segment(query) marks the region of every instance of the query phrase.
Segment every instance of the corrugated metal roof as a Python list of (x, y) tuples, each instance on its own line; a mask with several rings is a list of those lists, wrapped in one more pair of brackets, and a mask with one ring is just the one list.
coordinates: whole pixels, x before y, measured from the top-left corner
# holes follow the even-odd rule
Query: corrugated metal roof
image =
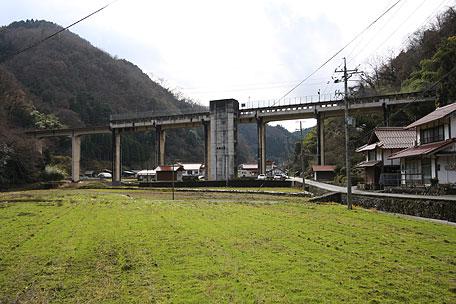
[(332, 165), (316, 165), (312, 167), (312, 168), (314, 172), (329, 172), (327, 171), (333, 172), (335, 170), (336, 166)]
[(456, 110), (456, 103), (454, 103), (441, 107), (437, 108), (437, 109), (425, 116), (411, 124), (404, 128), (408, 129), (419, 126), (433, 121), (441, 119), (452, 113)]
[(137, 171), (137, 175), (155, 175), (156, 173), (156, 171), (154, 170), (142, 170), (138, 172)]
[(372, 167), (377, 165), (381, 163), (381, 161), (377, 160), (372, 160), (370, 161), (364, 161), (358, 164), (357, 167), (361, 168), (368, 167)]
[(431, 143), (409, 148), (398, 152), (393, 154), (389, 156), (389, 159), (393, 159), (409, 157), (414, 156), (433, 154), (431, 153), (436, 152), (440, 149), (452, 143), (456, 140), (456, 138), (452, 138), (441, 142)]
[(203, 164), (199, 163), (180, 163), (175, 165), (179, 165), (183, 166), (183, 169), (186, 170), (199, 170), (204, 167)]

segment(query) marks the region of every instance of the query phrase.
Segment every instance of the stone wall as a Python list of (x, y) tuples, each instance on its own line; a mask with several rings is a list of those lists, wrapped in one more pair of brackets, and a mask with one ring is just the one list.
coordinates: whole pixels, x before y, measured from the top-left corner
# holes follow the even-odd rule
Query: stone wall
[[(374, 209), (387, 212), (404, 214), (422, 217), (456, 222), (456, 201), (447, 201), (435, 199), (422, 199), (381, 197), (358, 195), (352, 195), (352, 201), (353, 205), (360, 206), (369, 209)], [(343, 205), (346, 204), (346, 194), (341, 195)]]
[[(448, 201), (436, 199), (394, 198), (396, 197), (383, 197), (372, 195), (362, 195), (352, 194), (352, 205), (359, 206), (368, 209), (374, 209), (387, 212), (403, 214), (422, 217), (456, 222), (456, 201)], [(328, 200), (344, 204), (346, 205), (346, 194), (342, 193), (338, 195), (334, 194), (334, 195), (325, 196), (324, 194), (329, 192), (316, 187), (310, 186), (308, 190), (316, 195), (321, 195), (321, 201), (328, 201)], [(313, 198), (314, 202), (319, 198)]]

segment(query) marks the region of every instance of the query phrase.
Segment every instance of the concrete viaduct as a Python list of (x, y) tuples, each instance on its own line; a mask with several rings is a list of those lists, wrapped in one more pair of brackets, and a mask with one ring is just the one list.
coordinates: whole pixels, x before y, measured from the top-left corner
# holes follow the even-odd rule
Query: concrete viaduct
[[(204, 127), (204, 139), (205, 150), (204, 161), (206, 168), (206, 180), (224, 180), (236, 178), (237, 158), (237, 125), (245, 123), (256, 123), (258, 138), (258, 155), (259, 173), (266, 173), (266, 123), (276, 121), (316, 118), (317, 122), (317, 151), (319, 164), (325, 164), (324, 121), (328, 117), (344, 116), (344, 100), (309, 102), (302, 102), (296, 98), (296, 103), (276, 104), (261, 107), (245, 108), (233, 99), (210, 101), (209, 111), (181, 114), (158, 115), (151, 112), (119, 114), (111, 115), (109, 126), (89, 127), (84, 128), (49, 130), (29, 131), (28, 135), (38, 139), (57, 136), (68, 136), (72, 138), (72, 179), (74, 183), (80, 180), (80, 152), (81, 136), (95, 134), (112, 133), (113, 167), (113, 185), (119, 184), (121, 179), (121, 133), (138, 131), (155, 130), (156, 134), (155, 154), (156, 164), (165, 165), (165, 135), (167, 130), (182, 128)], [(350, 113), (363, 114), (380, 113), (384, 115), (385, 122), (389, 122), (389, 113), (396, 111), (410, 103), (421, 104), (435, 102), (435, 91), (428, 94), (417, 92), (415, 93), (406, 93), (350, 99)]]

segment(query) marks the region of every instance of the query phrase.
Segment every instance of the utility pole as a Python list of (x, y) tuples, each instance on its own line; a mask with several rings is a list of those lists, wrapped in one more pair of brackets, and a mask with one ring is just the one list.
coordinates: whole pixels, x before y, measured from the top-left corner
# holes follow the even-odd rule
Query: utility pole
[(301, 156), (301, 163), (302, 181), (302, 190), (305, 191), (305, 182), (304, 169), (303, 146), (303, 136), (302, 125), (302, 121), (300, 121), (300, 126), (301, 144), (301, 152), (300, 150)]
[[(346, 161), (346, 166), (347, 188), (347, 205), (348, 209), (352, 209), (352, 201), (351, 176), (350, 153), (349, 141), (350, 139), (350, 127), (353, 123), (353, 119), (349, 115), (349, 107), (348, 84), (348, 79), (354, 74), (360, 73), (357, 69), (353, 70), (347, 70), (346, 63), (346, 58), (342, 58), (344, 59), (344, 70), (334, 70), (338, 73), (343, 73), (344, 87), (344, 92), (345, 114), (345, 139)], [(337, 79), (335, 83), (339, 82)]]

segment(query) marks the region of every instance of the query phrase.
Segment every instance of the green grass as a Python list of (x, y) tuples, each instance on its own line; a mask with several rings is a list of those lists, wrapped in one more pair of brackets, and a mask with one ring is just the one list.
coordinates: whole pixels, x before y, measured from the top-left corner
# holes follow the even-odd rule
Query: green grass
[(0, 297), (0, 303), (283, 303), (456, 303), (456, 227), (358, 210), (350, 211), (339, 205), (306, 203), (301, 199), (261, 195), (198, 193), (176, 193), (176, 201), (170, 201), (171, 193), (146, 190), (129, 191), (100, 189), (96, 190), (58, 190), (6, 193), (0, 194)]
[(264, 191), (281, 192), (285, 192), (296, 193), (303, 192), (302, 190), (298, 188), (284, 187), (220, 187), (214, 188), (208, 187), (206, 188), (196, 188), (198, 189), (219, 190), (235, 190), (233, 191), (239, 190), (256, 191), (260, 192)]

